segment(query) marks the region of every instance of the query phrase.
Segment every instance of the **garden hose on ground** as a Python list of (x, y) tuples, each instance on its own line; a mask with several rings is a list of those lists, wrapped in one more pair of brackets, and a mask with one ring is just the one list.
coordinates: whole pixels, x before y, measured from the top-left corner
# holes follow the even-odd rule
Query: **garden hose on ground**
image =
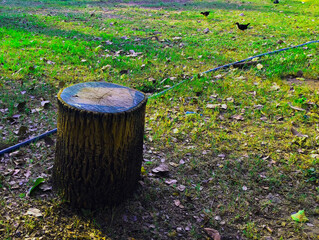
[[(301, 47), (310, 44), (315, 43), (319, 43), (319, 40), (315, 40), (298, 45), (285, 48), (260, 54), (238, 61), (234, 62), (214, 68), (201, 73), (199, 74), (204, 74), (208, 73), (222, 69), (241, 63), (257, 58), (264, 56), (273, 54), (277, 53), (291, 49)], [(29, 144), (37, 141), (44, 138), (45, 137), (57, 132), (57, 128), (40, 135), (25, 141), (12, 146), (4, 149), (0, 151), (0, 156), (1, 156), (6, 153), (9, 153)], [(193, 79), (193, 77), (189, 79), (186, 79), (168, 88), (158, 93), (152, 94), (154, 95), (149, 96), (150, 99), (164, 94), (167, 92), (189, 80)]]

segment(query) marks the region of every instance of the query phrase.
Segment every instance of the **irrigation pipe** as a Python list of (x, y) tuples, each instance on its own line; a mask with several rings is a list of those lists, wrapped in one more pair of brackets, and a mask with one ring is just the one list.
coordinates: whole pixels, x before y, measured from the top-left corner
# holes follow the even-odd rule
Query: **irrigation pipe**
[[(236, 64), (242, 63), (246, 61), (252, 60), (252, 59), (260, 57), (277, 53), (295, 48), (301, 47), (310, 44), (315, 43), (319, 43), (319, 40), (315, 40), (298, 45), (280, 49), (278, 50), (268, 52), (257, 55), (238, 61), (234, 62), (214, 68), (201, 73), (199, 74), (204, 74), (216, 71), (222, 69), (227, 68)], [(0, 156), (1, 156), (6, 153), (9, 153), (20, 148), (21, 147), (25, 146), (31, 143), (39, 140), (45, 137), (57, 132), (57, 128), (40, 135), (20, 143), (7, 148), (0, 151)], [(185, 82), (190, 80), (194, 78), (192, 76), (190, 79), (186, 79), (162, 91), (158, 93), (152, 95), (148, 98), (153, 98), (162, 95)]]

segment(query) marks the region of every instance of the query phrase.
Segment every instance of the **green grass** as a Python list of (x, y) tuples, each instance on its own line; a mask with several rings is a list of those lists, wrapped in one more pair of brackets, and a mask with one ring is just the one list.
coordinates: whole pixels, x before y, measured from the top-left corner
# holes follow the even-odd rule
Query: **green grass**
[[(149, 98), (146, 115), (145, 146), (145, 169), (144, 186), (137, 195), (119, 208), (88, 214), (75, 214), (56, 196), (48, 194), (43, 198), (19, 198), (28, 188), (27, 182), (44, 173), (49, 180), (54, 157), (54, 147), (39, 142), (22, 149), (13, 155), (1, 158), (0, 166), (2, 171), (0, 185), (3, 219), (0, 219), (0, 232), (7, 240), (14, 237), (36, 237), (38, 233), (49, 238), (58, 233), (60, 238), (101, 238), (170, 239), (202, 239), (206, 236), (202, 228), (215, 228), (226, 238), (261, 239), (267, 235), (277, 239), (293, 237), (297, 239), (317, 239), (319, 197), (318, 192), (319, 171), (318, 112), (319, 97), (317, 83), (319, 74), (318, 43), (255, 59), (260, 65), (252, 64), (241, 69), (233, 67), (202, 75), (198, 74), (215, 67), (263, 53), (315, 40), (319, 31), (317, 21), (319, 10), (315, 0), (280, 0), (280, 4), (274, 5), (271, 0), (229, 1), (183, 1), (179, 2), (133, 1), (57, 0), (29, 1), (8, 0), (0, 4), (0, 135), (0, 147), (4, 148), (56, 127), (56, 95), (59, 89), (79, 82), (94, 81), (113, 82), (144, 91), (150, 96), (184, 80), (184, 83), (160, 96)], [(162, 158), (170, 165), (170, 178), (178, 181), (169, 187), (163, 179), (151, 176), (151, 170), (159, 164)], [(302, 223), (294, 224), (289, 215), (304, 208), (313, 228)], [(33, 205), (45, 212), (45, 216), (40, 219), (22, 215)], [(27, 180), (17, 189), (12, 189), (13, 197), (4, 184), (23, 181), (27, 173)], [(240, 32), (234, 22), (251, 23), (249, 30)], [(28, 126), (25, 134), (18, 133), (21, 126)], [(207, 19), (198, 13), (211, 10)], [(184, 209), (174, 205), (174, 200), (179, 200)], [(41, 105), (42, 101), (50, 101), (48, 108)], [(14, 175), (7, 169), (20, 170)], [(178, 189), (181, 184), (185, 186), (184, 192)], [(142, 225), (136, 228), (136, 220)]]

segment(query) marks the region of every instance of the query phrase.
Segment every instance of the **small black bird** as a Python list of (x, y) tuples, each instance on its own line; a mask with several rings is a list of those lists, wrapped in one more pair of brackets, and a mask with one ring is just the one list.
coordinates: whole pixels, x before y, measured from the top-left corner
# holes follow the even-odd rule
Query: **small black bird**
[(272, 3), (276, 4), (279, 4), (279, 0), (276, 0)]
[(237, 24), (238, 28), (239, 29), (243, 31), (247, 29), (249, 28), (247, 27), (251, 24), (250, 23), (246, 24), (239, 24), (238, 22), (234, 23)]
[(206, 17), (208, 16), (210, 12), (208, 11), (204, 12), (199, 13), (203, 15)]

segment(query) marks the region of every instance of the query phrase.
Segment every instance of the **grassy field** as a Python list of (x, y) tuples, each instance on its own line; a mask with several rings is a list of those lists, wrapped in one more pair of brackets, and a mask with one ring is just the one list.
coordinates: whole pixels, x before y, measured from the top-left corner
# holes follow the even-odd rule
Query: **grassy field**
[[(147, 105), (143, 170), (140, 188), (133, 198), (117, 207), (94, 212), (72, 209), (52, 191), (50, 178), (54, 159), (55, 135), (0, 157), (0, 239), (215, 239), (203, 229), (208, 228), (217, 230), (223, 239), (319, 239), (319, 94), (319, 49), (317, 43), (258, 58), (246, 66), (232, 67), (205, 74), (200, 73), (219, 66), (263, 53), (319, 39), (319, 6), (316, 0), (282, 0), (276, 5), (271, 0), (159, 1), (149, 0), (142, 1), (52, 0), (2, 0), (0, 6), (0, 150), (56, 127), (56, 94), (60, 89), (76, 83), (90, 81), (103, 81), (121, 84), (145, 92), (150, 98)], [(29, 197), (26, 193), (37, 177), (45, 178), (45, 183)], [(304, 209), (308, 222), (292, 221), (291, 214)], [(164, 178), (151, 171), (162, 163), (170, 168)], [(251, 24), (245, 32), (237, 29), (236, 22)], [(182, 81), (179, 86), (159, 96), (154, 95)], [(39, 209), (40, 215), (25, 214), (32, 208)], [(207, 18), (199, 13), (203, 11), (211, 11)]]

